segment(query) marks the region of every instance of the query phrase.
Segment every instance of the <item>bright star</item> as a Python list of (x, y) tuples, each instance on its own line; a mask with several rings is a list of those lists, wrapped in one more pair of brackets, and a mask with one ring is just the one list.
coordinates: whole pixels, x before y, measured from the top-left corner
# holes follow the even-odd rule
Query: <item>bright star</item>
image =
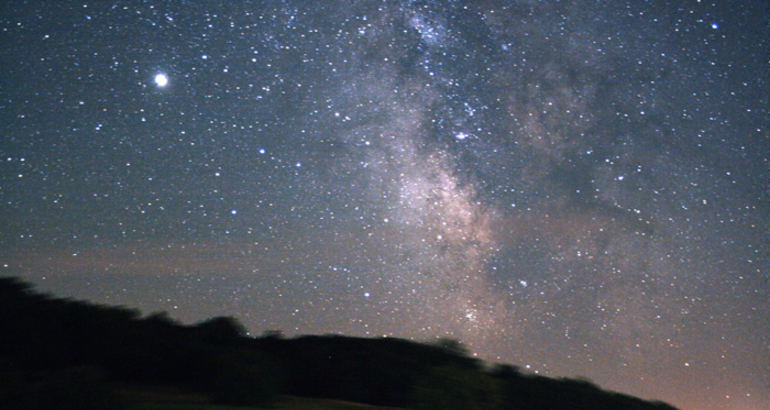
[(160, 87), (165, 87), (168, 83), (168, 77), (164, 74), (157, 74), (154, 79), (157, 86)]

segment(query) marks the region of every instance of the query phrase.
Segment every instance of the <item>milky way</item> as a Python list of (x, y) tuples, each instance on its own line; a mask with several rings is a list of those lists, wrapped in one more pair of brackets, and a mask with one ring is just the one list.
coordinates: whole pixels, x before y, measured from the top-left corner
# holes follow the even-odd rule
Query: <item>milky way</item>
[(547, 1), (370, 1), (150, 3), (146, 2), (7, 4), (0, 15), (0, 61), (5, 72), (0, 80), (0, 274), (20, 276), (47, 292), (154, 312), (165, 311), (185, 324), (222, 314), (236, 317), (255, 335), (278, 328), (290, 335), (334, 333), (428, 341), (440, 336), (459, 339), (482, 360), (517, 364), (525, 371), (554, 376), (584, 376), (607, 388), (669, 402), (684, 409), (758, 409), (767, 404), (767, 195), (767, 42), (761, 2), (726, 5), (699, 2), (625, 2), (606, 4)]

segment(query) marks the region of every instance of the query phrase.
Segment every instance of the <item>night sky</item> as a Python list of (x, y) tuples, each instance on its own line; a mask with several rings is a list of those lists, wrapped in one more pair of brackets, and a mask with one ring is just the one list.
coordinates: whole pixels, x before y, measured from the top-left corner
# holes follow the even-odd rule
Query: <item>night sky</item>
[(55, 295), (135, 308), (147, 313), (163, 311), (186, 324), (221, 315), (235, 316), (255, 335), (282, 329), (288, 336), (327, 333), (430, 341), (440, 336), (460, 339), (479, 359), (520, 365), (523, 371), (558, 377), (587, 377), (603, 387), (670, 403), (686, 410), (768, 408), (768, 239), (767, 6), (763, 1), (350, 1), (32, 1), (3, 1), (0, 20), (0, 276), (18, 276)]

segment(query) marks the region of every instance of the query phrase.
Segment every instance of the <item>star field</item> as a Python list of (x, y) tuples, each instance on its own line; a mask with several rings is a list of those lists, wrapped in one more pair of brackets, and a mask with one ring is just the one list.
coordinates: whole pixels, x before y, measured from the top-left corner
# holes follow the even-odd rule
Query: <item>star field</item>
[(22, 278), (53, 294), (168, 313), (185, 324), (224, 314), (238, 318), (254, 336), (275, 328), (292, 335), (330, 333), (429, 340), (440, 336), (460, 339), (479, 359), (517, 364), (527, 371), (552, 376), (586, 376), (605, 388), (668, 402), (684, 410), (765, 408), (768, 399), (767, 176), (768, 157), (766, 8), (760, 3), (675, 2), (389, 1), (385, 0), (310, 2), (285, 0), (229, 2), (9, 2), (0, 13), (0, 274)]

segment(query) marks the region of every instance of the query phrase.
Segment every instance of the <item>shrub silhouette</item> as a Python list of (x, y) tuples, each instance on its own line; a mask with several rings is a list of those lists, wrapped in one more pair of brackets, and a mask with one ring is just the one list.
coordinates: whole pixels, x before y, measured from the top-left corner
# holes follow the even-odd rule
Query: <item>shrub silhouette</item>
[(233, 342), (245, 337), (247, 333), (245, 328), (237, 319), (230, 317), (216, 317), (205, 321), (193, 327), (193, 330), (197, 336), (206, 342), (218, 344), (225, 344)]

